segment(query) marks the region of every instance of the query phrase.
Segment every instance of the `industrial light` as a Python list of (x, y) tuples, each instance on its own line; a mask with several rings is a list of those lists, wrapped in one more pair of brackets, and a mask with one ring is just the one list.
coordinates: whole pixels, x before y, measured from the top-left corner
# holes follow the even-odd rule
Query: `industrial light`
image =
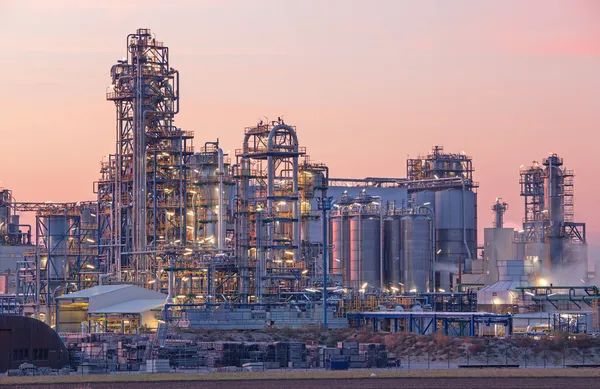
[(404, 284), (400, 282), (398, 282), (399, 285), (404, 286)]
[(417, 291), (417, 289), (410, 289), (409, 292), (414, 293), (418, 292)]
[(441, 292), (445, 292), (445, 289), (439, 288), (438, 291)]
[(194, 215), (193, 211), (189, 211), (188, 210), (187, 215), (192, 216)]
[(526, 291), (525, 294), (532, 296), (535, 296), (535, 294), (531, 292)]
[(398, 288), (391, 286), (393, 287), (390, 287), (391, 290), (395, 292), (399, 290)]
[(190, 248), (185, 248), (185, 251), (192, 252), (194, 251)]
[(89, 215), (92, 217), (96, 217), (96, 214), (92, 213)]
[(368, 283), (366, 282), (362, 285), (361, 289), (365, 289), (368, 285)]
[(303, 276), (304, 275), (308, 273), (308, 269), (306, 269), (302, 271)]
[(192, 252), (187, 252), (186, 250), (186, 252), (182, 254), (185, 256), (187, 256), (192, 254)]
[(434, 174), (435, 179), (439, 179), (439, 176)]
[(95, 241), (89, 238), (86, 238), (86, 241), (90, 243), (95, 243)]
[(156, 282), (156, 280), (152, 279), (154, 280), (150, 280), (149, 279), (148, 284), (152, 284)]
[(442, 249), (438, 249), (440, 250), (436, 250), (438, 251), (435, 253), (439, 255), (442, 251)]
[(88, 264), (85, 266), (90, 269), (94, 269), (96, 267), (92, 266), (94, 265)]
[(285, 254), (288, 255), (294, 255), (294, 252), (290, 251), (285, 251)]
[(538, 281), (539, 285), (542, 286), (548, 286), (548, 281), (546, 279), (542, 278), (541, 277)]
[(558, 293), (552, 293), (548, 295), (546, 296), (549, 297), (556, 295)]
[(193, 190), (189, 190), (189, 193), (196, 194), (197, 192)]
[(430, 205), (432, 203), (428, 202), (423, 203), (424, 206)]
[(335, 257), (335, 261), (340, 262), (341, 262), (340, 259), (336, 258)]

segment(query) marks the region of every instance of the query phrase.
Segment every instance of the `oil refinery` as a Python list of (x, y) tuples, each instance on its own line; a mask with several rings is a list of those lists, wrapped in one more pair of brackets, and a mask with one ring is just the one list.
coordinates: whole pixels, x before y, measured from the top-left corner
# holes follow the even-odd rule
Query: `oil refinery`
[[(509, 206), (499, 198), (491, 207), (490, 220), (478, 220), (478, 202), (473, 159), (463, 152), (453, 153), (439, 146), (406, 161), (405, 177), (341, 178), (324, 163), (311, 160), (299, 129), (280, 118), (252, 123), (239, 131), (240, 147), (230, 154), (218, 139), (196, 140), (193, 132), (175, 126), (180, 103), (177, 56), (148, 29), (140, 29), (128, 36), (125, 57), (111, 67), (105, 99), (116, 107), (115, 148), (103, 161), (94, 186), (94, 200), (65, 203), (19, 201), (19, 195), (4, 187), (0, 193), (0, 314), (27, 316), (43, 321), (60, 333), (137, 333), (143, 330), (164, 331), (171, 328), (236, 330), (312, 326), (331, 328), (371, 325), (379, 331), (429, 331), (457, 329), (459, 335), (480, 335), (492, 328), (495, 334), (517, 332), (550, 316), (558, 319), (552, 330), (572, 332), (598, 332), (598, 290), (595, 286), (595, 270), (588, 258), (585, 223), (577, 222), (574, 213), (574, 173), (556, 153), (520, 169), (519, 181), (524, 202), (522, 229), (504, 228), (503, 217)], [(31, 213), (34, 225), (21, 224), (21, 215)], [(483, 240), (477, 233), (483, 224)]]

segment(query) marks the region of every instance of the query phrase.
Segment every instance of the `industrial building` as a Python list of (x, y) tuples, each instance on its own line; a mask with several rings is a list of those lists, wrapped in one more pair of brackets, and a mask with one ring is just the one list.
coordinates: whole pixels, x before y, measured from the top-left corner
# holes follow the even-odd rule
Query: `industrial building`
[[(585, 264), (586, 272), (580, 276), (588, 285), (594, 273), (587, 265), (585, 224), (573, 222), (573, 173), (565, 168), (557, 154), (520, 171), (521, 193), (525, 201), (524, 231), (503, 228), (502, 217), (508, 206), (499, 200), (494, 206), (495, 226), (485, 229), (483, 246), (478, 245), (477, 191), (472, 158), (464, 153), (449, 153), (439, 146), (406, 162), (406, 178), (337, 178), (326, 164), (314, 162), (301, 142), (301, 130), (281, 119), (260, 121), (240, 131), (241, 147), (229, 156), (217, 140), (197, 144), (194, 132), (176, 127), (175, 119), (179, 111), (179, 72), (173, 68), (169, 48), (148, 29), (139, 29), (127, 37), (126, 56), (111, 67), (106, 99), (116, 107), (116, 149), (103, 161), (94, 188), (95, 200), (72, 203), (19, 202), (8, 188), (0, 192), (0, 306), (7, 311), (32, 316), (61, 331), (134, 332), (143, 325), (154, 330), (161, 321), (190, 328), (248, 329), (269, 326), (321, 325), (345, 326), (348, 313), (392, 309), (409, 311), (416, 306), (430, 310), (473, 312), (479, 306), (491, 314), (440, 314), (428, 322), (446, 317), (444, 323), (470, 321), (468, 333), (474, 334), (476, 321), (491, 318), (512, 331), (512, 321), (506, 318), (507, 308), (496, 312), (495, 306), (534, 304), (515, 288), (533, 286), (573, 265)], [(18, 216), (26, 211), (35, 214), (35, 226), (21, 225)], [(486, 303), (500, 297), (484, 287), (501, 290), (512, 301)], [(413, 324), (412, 315), (397, 313), (398, 318)], [(466, 326), (459, 323), (458, 333), (465, 334)]]

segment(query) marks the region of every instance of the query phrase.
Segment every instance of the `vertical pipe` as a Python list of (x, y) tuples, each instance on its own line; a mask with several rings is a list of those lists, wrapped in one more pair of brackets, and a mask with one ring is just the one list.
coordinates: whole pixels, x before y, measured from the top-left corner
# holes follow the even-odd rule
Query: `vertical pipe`
[(223, 202), (224, 194), (223, 186), (224, 168), (224, 159), (223, 150), (220, 148), (218, 148), (218, 162), (219, 176), (218, 199), (217, 227), (218, 239), (218, 252), (222, 254), (224, 247), (225, 230), (224, 227), (224, 200)]
[(41, 266), (40, 249), (39, 238), (40, 232), (39, 227), (39, 213), (36, 217), (36, 223), (35, 244), (36, 244), (35, 248), (36, 270), (36, 290), (35, 301), (37, 302), (36, 307), (36, 315), (39, 320), (39, 310), (40, 306), (39, 301), (40, 301), (41, 275)]
[(255, 275), (255, 302), (260, 303), (262, 302), (262, 297), (263, 289), (262, 287), (264, 263), (265, 254), (264, 253), (262, 241), (263, 237), (262, 236), (262, 211), (258, 211), (256, 214), (256, 250), (255, 254), (257, 258), (256, 262)]
[(300, 259), (301, 233), (300, 228), (301, 212), (299, 191), (298, 188), (298, 155), (296, 154), (293, 158), (293, 196), (296, 196), (297, 198), (293, 203), (293, 228), (294, 240), (293, 245), (297, 247), (294, 248), (294, 260), (297, 261)]
[(431, 241), (432, 249), (430, 269), (430, 285), (431, 283), (430, 290), (431, 292), (435, 292), (435, 287), (436, 283), (435, 278), (435, 265), (437, 253), (436, 231), (435, 216), (435, 212), (430, 208), (431, 216)]
[(323, 189), (321, 201), (322, 201), (322, 215), (323, 249), (323, 326), (326, 330), (328, 326), (327, 321), (327, 283), (328, 261), (328, 249), (327, 210), (327, 204), (326, 206), (327, 198), (327, 189)]
[(381, 197), (379, 200), (379, 209), (380, 239), (379, 246), (380, 252), (379, 259), (380, 267), (379, 271), (380, 281), (380, 288), (383, 290), (385, 286), (384, 279), (384, 262), (383, 239), (383, 234), (384, 218), (383, 207)]
[[(51, 325), (51, 320), (50, 315), (51, 317), (50, 304), (50, 268), (52, 264), (51, 255), (52, 249), (51, 246), (48, 250), (46, 261), (46, 317), (46, 324)], [(47, 246), (50, 241), (50, 224), (49, 219), (47, 223), (48, 225), (46, 231), (46, 238)]]
[(168, 281), (168, 290), (167, 303), (172, 304), (173, 302), (173, 298), (174, 276), (174, 272), (175, 262), (173, 257), (171, 256), (169, 259)]
[[(362, 273), (363, 268), (362, 263), (363, 259), (362, 250), (362, 214), (363, 204), (360, 204), (359, 207), (358, 220), (357, 225), (358, 223), (357, 240), (357, 256), (356, 267), (357, 265), (356, 274), (357, 279), (355, 283), (359, 288), (363, 282), (363, 271)], [(352, 268), (351, 271), (352, 273)]]
[(472, 260), (472, 254), (469, 247), (467, 242), (466, 225), (466, 218), (465, 197), (465, 180), (462, 176), (461, 178), (462, 188), (462, 213), (463, 239), (463, 243), (465, 247), (468, 254), (468, 258)]
[[(153, 241), (154, 261), (156, 265), (156, 261), (157, 237), (156, 231), (158, 218), (157, 217), (157, 195), (156, 180), (157, 158), (157, 153), (158, 152), (154, 151), (153, 156)], [(156, 279), (157, 274), (155, 272), (154, 276), (155, 282), (154, 289), (158, 292), (160, 282)]]

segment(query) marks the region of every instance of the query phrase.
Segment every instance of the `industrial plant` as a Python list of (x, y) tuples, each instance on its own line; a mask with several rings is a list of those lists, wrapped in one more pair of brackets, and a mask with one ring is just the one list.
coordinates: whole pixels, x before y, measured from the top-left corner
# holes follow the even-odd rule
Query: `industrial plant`
[[(341, 178), (323, 162), (314, 161), (302, 141), (302, 130), (280, 118), (262, 120), (239, 130), (240, 147), (231, 153), (216, 139), (196, 139), (193, 132), (175, 126), (180, 103), (177, 56), (147, 28), (128, 35), (123, 59), (111, 66), (105, 99), (115, 107), (115, 147), (101, 165), (91, 200), (70, 203), (24, 202), (9, 188), (0, 189), (0, 315), (25, 316), (41, 321), (60, 333), (103, 334), (155, 334), (157, 348), (171, 330), (254, 330), (319, 326), (324, 329), (368, 326), (376, 331), (427, 333), (439, 332), (461, 336), (503, 335), (531, 331), (531, 326), (573, 333), (598, 332), (598, 288), (594, 287), (595, 270), (588, 258), (585, 223), (577, 221), (574, 211), (574, 173), (556, 153), (520, 169), (521, 207), (510, 203), (511, 211), (523, 215), (522, 229), (505, 228), (503, 220), (509, 206), (499, 197), (494, 204), (484, 204), (490, 219), (478, 220), (478, 183), (474, 177), (474, 160), (464, 152), (453, 152), (438, 145), (407, 161), (404, 177)], [(28, 212), (36, 222), (27, 226), (20, 221)], [(483, 225), (484, 237), (477, 235)]]

